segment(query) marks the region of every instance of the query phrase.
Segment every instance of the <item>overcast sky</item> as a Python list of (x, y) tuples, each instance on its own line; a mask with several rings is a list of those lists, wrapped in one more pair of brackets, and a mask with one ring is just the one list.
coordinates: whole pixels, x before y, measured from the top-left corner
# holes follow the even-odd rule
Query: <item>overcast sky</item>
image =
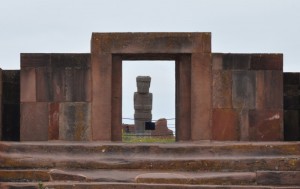
[[(20, 69), (20, 53), (30, 52), (69, 53), (90, 52), (90, 40), (92, 32), (212, 32), (212, 52), (249, 53), (284, 53), (284, 71), (300, 72), (300, 0), (193, 0), (105, 0), (25, 0), (0, 0), (0, 68), (5, 69)], [(161, 94), (166, 94), (165, 90), (171, 88), (169, 83), (158, 86), (151, 85), (152, 89), (157, 86)], [(155, 113), (154, 118), (162, 117), (173, 117), (174, 113), (161, 113)], [(173, 75), (174, 69), (167, 68), (163, 75)], [(123, 91), (131, 94), (136, 90), (129, 87)], [(159, 74), (154, 70), (152, 77), (159, 78)], [(174, 105), (165, 104), (164, 106), (174, 110)], [(125, 111), (131, 116), (131, 108)], [(174, 95), (174, 90), (170, 89), (170, 94)], [(134, 69), (138, 74), (143, 72)], [(174, 78), (166, 79), (174, 82)], [(168, 64), (171, 68), (174, 64)], [(125, 68), (132, 71), (132, 68)]]

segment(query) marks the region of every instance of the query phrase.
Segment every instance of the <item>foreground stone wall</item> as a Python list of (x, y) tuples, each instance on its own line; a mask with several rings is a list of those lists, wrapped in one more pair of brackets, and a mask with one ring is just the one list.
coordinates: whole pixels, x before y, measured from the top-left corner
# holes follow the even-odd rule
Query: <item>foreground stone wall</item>
[(300, 91), (300, 73), (284, 73), (284, 134), (285, 140), (290, 141), (295, 141), (300, 140), (300, 126), (299, 122), (300, 114), (300, 94), (299, 89)]
[(91, 104), (90, 106), (91, 96), (90, 54), (21, 54), (21, 123), (20, 127), (21, 137), (21, 141), (69, 140), (91, 140), (91, 130), (90, 119)]
[(225, 140), (258, 141), (270, 141), (283, 140), (283, 75), (282, 71), (283, 65), (283, 54), (224, 54), (216, 53), (212, 55), (213, 99), (212, 140)]

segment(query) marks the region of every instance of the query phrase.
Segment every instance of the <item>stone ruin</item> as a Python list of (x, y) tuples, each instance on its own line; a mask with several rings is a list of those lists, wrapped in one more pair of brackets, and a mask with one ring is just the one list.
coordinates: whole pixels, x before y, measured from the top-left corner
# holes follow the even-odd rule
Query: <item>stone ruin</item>
[(134, 116), (135, 130), (136, 134), (144, 134), (145, 132), (145, 122), (151, 122), (152, 120), (152, 112), (151, 114), (152, 109), (152, 105), (153, 95), (149, 91), (151, 81), (151, 77), (147, 76), (139, 76), (136, 78), (137, 86), (137, 92), (134, 93), (134, 109), (135, 111)]
[(176, 106), (176, 141), (199, 141), (203, 140), (234, 141), (267, 141), (300, 140), (299, 87), (299, 74), (283, 73), (283, 54), (251, 54), (215, 53), (211, 52), (211, 33), (196, 33), (93, 33), (91, 41), (91, 53), (72, 54), (64, 53), (21, 53), (21, 70), (11, 71), (1, 70), (1, 103), (2, 107), (0, 132), (2, 140), (41, 141), (55, 140), (84, 141), (122, 141), (122, 60), (175, 60)]

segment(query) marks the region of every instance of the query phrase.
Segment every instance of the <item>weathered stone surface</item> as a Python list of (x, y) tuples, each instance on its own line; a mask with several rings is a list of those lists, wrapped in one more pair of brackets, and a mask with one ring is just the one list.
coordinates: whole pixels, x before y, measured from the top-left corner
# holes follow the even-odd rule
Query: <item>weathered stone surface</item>
[(232, 72), (230, 71), (214, 71), (213, 74), (213, 108), (232, 108)]
[(284, 96), (284, 109), (287, 110), (299, 110), (300, 108), (300, 101), (299, 96)]
[(119, 56), (115, 55), (112, 59), (112, 72), (114, 73), (112, 76), (112, 121), (111, 119), (112, 127), (111, 140), (114, 141), (122, 141), (122, 129), (121, 131), (122, 125), (122, 76), (122, 58)]
[(258, 171), (256, 181), (257, 179), (257, 184), (262, 185), (281, 185), (300, 186), (300, 171), (272, 171)]
[(300, 90), (299, 85), (289, 85), (284, 83), (284, 91), (283, 89), (284, 96), (300, 96)]
[(211, 58), (211, 54), (207, 53), (193, 53), (191, 59), (191, 140), (195, 141), (200, 140), (211, 140), (211, 131), (212, 125), (211, 127), (212, 111), (212, 71)]
[(77, 54), (71, 53), (54, 53), (52, 54), (51, 55), (51, 64), (52, 68), (72, 68), (83, 69), (87, 69), (91, 67), (90, 58), (91, 60), (91, 54), (87, 53), (75, 53)]
[(295, 141), (300, 140), (300, 129), (299, 110), (285, 110), (284, 113), (284, 139), (288, 141)]
[(283, 68), (283, 54), (252, 54), (251, 57), (251, 69), (254, 70), (282, 70)]
[(36, 103), (21, 103), (21, 108), (20, 139), (22, 141), (47, 141), (48, 139), (48, 128), (49, 118), (48, 103), (46, 102), (38, 102)]
[(282, 109), (283, 107), (283, 78), (282, 71), (265, 71), (264, 74), (264, 91), (265, 97), (264, 101), (265, 103), (265, 107), (269, 109)]
[(249, 141), (249, 114), (248, 110), (235, 110), (238, 112), (239, 118), (239, 122), (240, 136), (240, 140), (243, 141)]
[(251, 56), (250, 54), (223, 54), (223, 62), (222, 66), (224, 70), (248, 70), (250, 68), (250, 64)]
[[(191, 57), (187, 55), (183, 56), (180, 56), (178, 60), (176, 62), (176, 132), (176, 141), (187, 141), (191, 140), (191, 94), (191, 80), (189, 76), (191, 75)], [(210, 133), (210, 131), (203, 131), (206, 132)]]
[(211, 33), (198, 33), (193, 33), (92, 33), (92, 54), (97, 53), (183, 53), (200, 52), (211, 53)]
[(76, 102), (74, 103), (60, 103), (59, 112), (59, 140), (80, 141), (87, 141), (91, 140), (91, 114), (90, 103)]
[(283, 78), (285, 86), (286, 85), (300, 85), (300, 73), (283, 73)]
[(2, 140), (7, 141), (19, 141), (20, 139), (20, 106), (19, 102), (17, 103), (12, 103), (6, 104), (5, 102), (2, 106)]
[(93, 79), (92, 86), (92, 105), (91, 103), (92, 109), (92, 128), (93, 140), (111, 141), (111, 126), (112, 114), (111, 116), (112, 106), (111, 104), (112, 100), (112, 81), (108, 78), (112, 78), (112, 65), (109, 63), (112, 62), (112, 56), (109, 54), (101, 54), (97, 55), (92, 53), (92, 81)]
[(255, 102), (256, 96), (256, 83), (255, 76), (256, 76), (255, 72), (251, 71), (233, 71), (233, 75), (232, 77), (233, 81), (232, 88), (232, 98), (233, 108), (242, 109), (246, 108), (247, 109), (253, 109), (255, 108), (256, 100)]
[[(36, 182), (45, 182), (50, 181), (50, 176), (47, 171), (43, 170), (17, 170), (19, 171), (13, 170), (0, 170), (0, 182), (31, 182), (35, 181)], [(1, 189), (1, 184), (0, 187)]]
[(239, 132), (240, 134), (239, 127), (239, 119), (238, 114), (235, 110), (231, 109), (213, 109), (213, 116), (212, 135), (212, 139), (215, 140), (230, 140), (234, 141), (235, 140), (239, 140), (240, 137)]
[(61, 170), (53, 169), (49, 171), (50, 176), (52, 181), (85, 181), (87, 180), (86, 176), (79, 174), (73, 173), (69, 173)]
[(60, 68), (62, 67), (56, 68), (54, 66), (52, 74), (52, 84), (51, 84), (53, 88), (53, 101), (56, 102), (65, 102), (66, 100), (66, 75), (65, 68)]
[(52, 76), (52, 69), (47, 67), (43, 68), (37, 68), (36, 71), (36, 96), (37, 102), (49, 102), (53, 101), (53, 95)]
[(49, 103), (49, 118), (48, 135), (48, 140), (58, 140), (59, 138), (59, 108), (59, 103)]
[(21, 69), (28, 67), (34, 68), (41, 67), (45, 67), (50, 66), (51, 57), (50, 54), (44, 53), (21, 53)]
[(36, 73), (35, 68), (22, 68), (21, 71), (20, 75), (21, 89), (20, 94), (21, 98), (21, 102), (36, 102)]
[(223, 54), (221, 53), (212, 53), (212, 70), (222, 70), (223, 68)]
[(282, 110), (250, 110), (249, 113), (249, 139), (255, 141), (279, 141), (283, 139), (283, 115)]

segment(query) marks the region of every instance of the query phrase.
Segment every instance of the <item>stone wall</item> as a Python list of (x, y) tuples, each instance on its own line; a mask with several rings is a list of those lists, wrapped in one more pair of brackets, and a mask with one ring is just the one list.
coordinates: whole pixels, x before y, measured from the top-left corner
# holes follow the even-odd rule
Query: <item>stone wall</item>
[(295, 141), (300, 140), (300, 123), (299, 125), (300, 111), (300, 73), (284, 73), (284, 137), (286, 141)]
[(91, 98), (90, 54), (21, 54), (21, 122), (20, 126), (21, 136), (21, 141), (69, 140), (91, 140), (91, 126), (90, 122), (91, 108), (90, 102)]
[(269, 141), (283, 140), (283, 75), (282, 71), (283, 65), (283, 54), (225, 54), (215, 53), (212, 55), (213, 99), (212, 134), (212, 140)]
[(19, 141), (20, 139), (20, 84), (20, 71), (18, 70), (2, 70), (1, 79), (2, 79), (1, 86), (1, 90), (2, 111), (1, 116), (2, 122), (2, 140), (9, 141)]

